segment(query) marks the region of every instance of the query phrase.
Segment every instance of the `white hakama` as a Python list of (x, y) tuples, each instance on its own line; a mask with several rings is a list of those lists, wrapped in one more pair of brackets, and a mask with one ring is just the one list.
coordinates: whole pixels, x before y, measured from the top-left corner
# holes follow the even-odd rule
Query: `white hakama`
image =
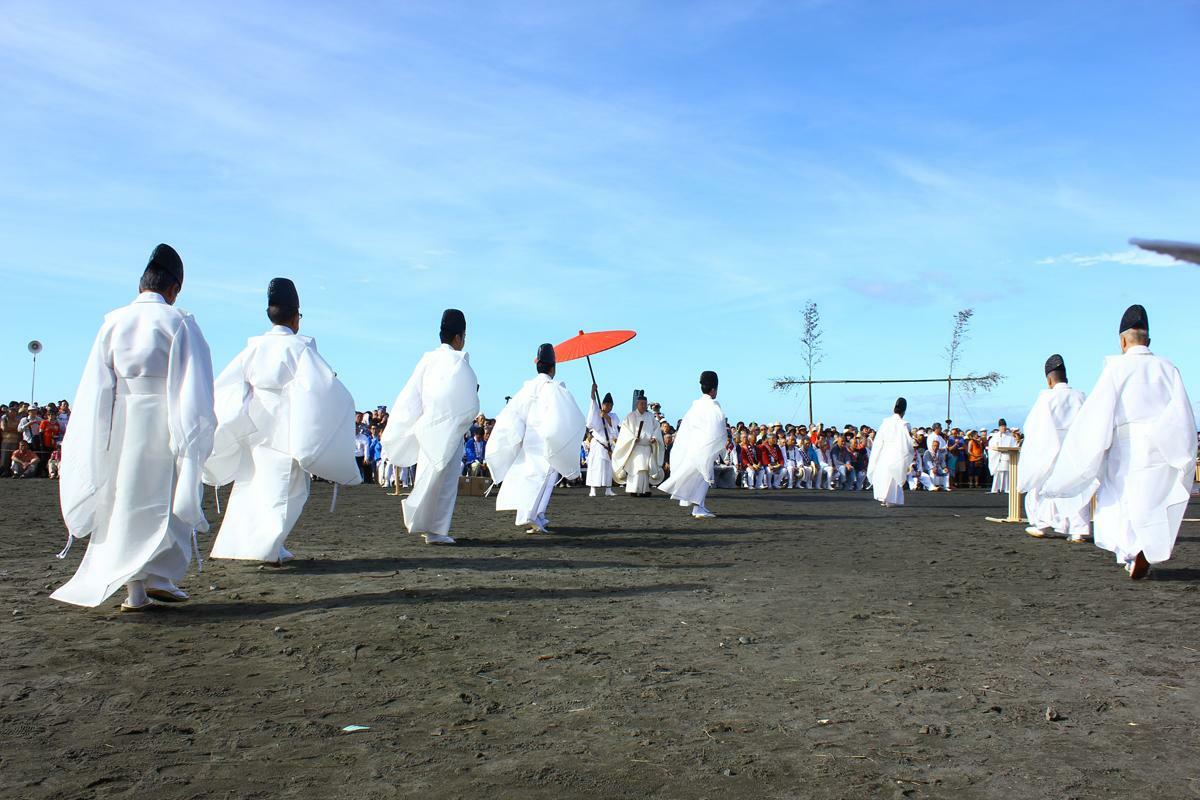
[(625, 484), (627, 494), (640, 495), (649, 493), (651, 486), (662, 482), (665, 446), (660, 425), (652, 414), (633, 410), (622, 422), (613, 455), (614, 475), (616, 482)]
[(683, 418), (672, 448), (671, 475), (658, 487), (683, 505), (695, 507), (696, 511), (704, 511), (707, 493), (714, 482), (714, 469), (717, 458), (724, 452), (728, 439), (728, 429), (725, 416), (719, 403), (707, 394), (694, 401)]
[(525, 383), (499, 414), (489, 439), (488, 460), (493, 479), (501, 484), (496, 505), (498, 511), (516, 511), (515, 525), (522, 526), (532, 524), (543, 529), (546, 524), (546, 513), (554, 487), (560, 477), (576, 478), (580, 475), (579, 448), (587, 427), (583, 415), (565, 385), (543, 373)]
[(1044, 498), (1069, 498), (1079, 496), (1098, 480), (1094, 533), (1096, 545), (1115, 554), (1118, 563), (1130, 564), (1140, 551), (1150, 564), (1169, 560), (1195, 480), (1197, 442), (1194, 413), (1178, 369), (1171, 362), (1153, 355), (1146, 346), (1132, 346), (1121, 356), (1109, 357), (1095, 388), (1079, 410), (1065, 438), (1051, 474), (1041, 487)]
[(867, 473), (876, 501), (898, 507), (904, 503), (903, 485), (913, 461), (915, 449), (910, 427), (899, 414), (895, 414), (884, 420), (875, 435), (868, 462)]
[(620, 425), (620, 421), (616, 414), (603, 412), (593, 397), (590, 405), (587, 426), (593, 432), (587, 459), (587, 472), (585, 484), (592, 488), (610, 488), (613, 483), (612, 449), (615, 444)]
[(362, 481), (354, 457), (354, 404), (351, 396), (319, 353), (312, 339), (294, 334), (288, 327), (275, 326), (263, 336), (250, 338), (245, 348), (218, 377), (216, 384), (216, 408), (218, 423), (213, 453), (205, 464), (205, 482), (215, 486), (235, 484), (211, 553), (211, 557), (272, 562), (286, 558), (285, 542), (307, 502), (312, 474), (337, 484), (354, 485)]
[(457, 483), (462, 470), (461, 460), (465, 435), (479, 411), (478, 382), (467, 354), (443, 344), (424, 355), (395, 401), (381, 438), (384, 455), (395, 464), (416, 465), (416, 477), (411, 494), (402, 501), (405, 524), (410, 533), (448, 535), (457, 496)]
[(215, 426), (211, 356), (194, 318), (170, 305), (157, 293), (144, 292), (130, 305), (107, 314), (94, 344), (78, 388), (70, 424), (62, 446), (60, 504), (71, 539), (92, 537), (75, 577), (51, 595), (52, 599), (82, 606), (96, 607), (127, 582), (177, 583), (185, 576), (191, 557), (193, 531), (209, 529), (201, 508), (201, 468), (210, 453)]
[(1058, 383), (1052, 388), (1041, 392), (1023, 427), (1025, 438), (1022, 445), (1018, 491), (1025, 493), (1026, 512), (1031, 527), (1051, 530), (1080, 539), (1089, 534), (1090, 506), (1098, 481), (1094, 481), (1078, 494), (1069, 498), (1048, 498), (1042, 496), (1042, 486), (1052, 472), (1067, 433), (1085, 400), (1083, 393), (1071, 388), (1065, 383)]

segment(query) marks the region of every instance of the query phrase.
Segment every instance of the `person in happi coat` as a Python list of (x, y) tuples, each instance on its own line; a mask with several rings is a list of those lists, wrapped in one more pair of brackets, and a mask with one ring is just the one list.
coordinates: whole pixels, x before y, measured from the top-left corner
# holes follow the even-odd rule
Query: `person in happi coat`
[(1066, 536), (1073, 542), (1080, 543), (1090, 540), (1091, 501), (1098, 481), (1093, 482), (1076, 496), (1069, 498), (1046, 498), (1042, 496), (1042, 486), (1053, 470), (1066, 435), (1085, 400), (1084, 393), (1069, 387), (1065, 363), (1061, 355), (1055, 353), (1045, 362), (1045, 374), (1048, 388), (1040, 393), (1022, 428), (1025, 435), (1021, 453), (1018, 491), (1025, 493), (1026, 512), (1030, 525), (1025, 531), (1038, 539), (1053, 535)]
[(516, 511), (515, 524), (532, 534), (549, 533), (549, 521), (546, 514), (554, 486), (560, 478), (575, 479), (580, 473), (579, 448), (586, 431), (586, 420), (564, 383), (555, 380), (556, 358), (553, 345), (543, 344), (538, 348), (535, 360), (536, 376), (524, 384), (497, 417), (489, 441), (489, 466), (495, 481), (500, 482), (496, 506), (498, 511)]
[(1094, 537), (1097, 545), (1112, 552), (1134, 580), (1144, 578), (1152, 564), (1169, 560), (1194, 483), (1197, 442), (1194, 413), (1178, 369), (1169, 361), (1151, 353), (1147, 310), (1135, 304), (1121, 318), (1119, 339), (1122, 355), (1109, 358), (1093, 390), (1080, 408), (1067, 433), (1049, 478), (1042, 485), (1040, 495), (1046, 498), (1075, 498), (1097, 481)]
[(650, 487), (662, 481), (664, 475), (662, 467), (665, 453), (665, 444), (661, 428), (654, 415), (649, 412), (646, 396), (638, 395), (634, 409), (622, 421), (613, 456), (614, 476), (618, 483), (624, 483), (627, 494), (642, 497), (650, 497)]
[(602, 401), (597, 405), (598, 388), (593, 384), (587, 423), (592, 435), (587, 457), (587, 466), (586, 485), (590, 487), (589, 496), (596, 496), (596, 489), (604, 489), (605, 496), (613, 496), (612, 486), (613, 477), (612, 453), (620, 427), (620, 419), (612, 410), (614, 405), (611, 393), (606, 393)]
[(893, 415), (883, 421), (875, 434), (868, 462), (867, 471), (875, 499), (886, 507), (902, 506), (904, 502), (903, 484), (914, 458), (915, 448), (910, 427), (904, 419), (908, 402), (902, 397), (895, 402)]
[(266, 315), (273, 326), (262, 335), (253, 337), (216, 380), (215, 405), (218, 422), (213, 451), (205, 466), (205, 482), (213, 486), (235, 484), (211, 553), (212, 557), (282, 563), (294, 557), (284, 544), (308, 500), (312, 475), (336, 484), (355, 485), (362, 481), (355, 459), (355, 411), (352, 396), (318, 352), (313, 338), (299, 335), (301, 317), (299, 296), (293, 281), (277, 277), (268, 284)]
[(174, 248), (162, 243), (155, 248), (141, 278), (138, 297), (131, 304), (108, 313), (98, 333), (78, 387), (72, 418), (62, 445), (61, 508), (71, 539), (92, 537), (75, 576), (51, 595), (53, 599), (81, 606), (96, 607), (124, 585), (128, 591), (121, 610), (136, 611), (151, 607), (155, 600), (178, 603), (189, 598), (177, 585), (187, 572), (195, 542), (195, 532), (209, 529), (201, 508), (203, 464), (211, 452), (216, 421), (213, 409), (213, 373), (209, 348), (194, 318), (174, 305), (184, 282), (183, 262)]
[(999, 449), (1019, 446), (1017, 440), (1008, 428), (1005, 419), (1001, 418), (998, 422), (998, 429), (992, 433), (988, 440), (988, 468), (993, 477), (991, 493), (1007, 493), (1009, 489), (1009, 474), (1010, 454)]
[(440, 346), (424, 355), (396, 399), (381, 437), (383, 456), (396, 465), (416, 465), (416, 476), (411, 493), (402, 502), (404, 522), (410, 533), (421, 534), (427, 544), (455, 544), (449, 533), (462, 469), (461, 459), (465, 435), (479, 411), (478, 382), (465, 348), (466, 320), (462, 311), (448, 308), (443, 314), (439, 332)]
[(657, 488), (667, 493), (684, 508), (691, 508), (694, 518), (711, 518), (715, 516), (706, 506), (706, 498), (709, 490), (714, 484), (714, 468), (717, 460), (725, 450), (728, 437), (728, 426), (723, 410), (716, 399), (718, 391), (718, 375), (712, 371), (703, 371), (700, 377), (701, 396), (695, 400), (684, 416), (675, 437), (671, 458), (671, 475)]

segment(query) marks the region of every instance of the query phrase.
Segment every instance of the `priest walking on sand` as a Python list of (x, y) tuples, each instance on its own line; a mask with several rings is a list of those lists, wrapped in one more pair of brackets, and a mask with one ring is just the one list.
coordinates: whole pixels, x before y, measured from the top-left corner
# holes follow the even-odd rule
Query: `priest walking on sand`
[(299, 335), (301, 316), (298, 293), (292, 280), (277, 277), (267, 287), (267, 316), (273, 326), (263, 335), (251, 338), (244, 349), (216, 379), (215, 405), (218, 422), (213, 451), (205, 466), (205, 482), (214, 487), (236, 482), (210, 555), (214, 558), (237, 559), (282, 564), (294, 557), (284, 545), (308, 498), (313, 474), (335, 484), (354, 485), (362, 481), (354, 456), (354, 399), (319, 353), (312, 338)]
[(1025, 434), (1021, 452), (1018, 492), (1025, 493), (1026, 512), (1030, 524), (1025, 531), (1036, 538), (1067, 537), (1071, 542), (1082, 543), (1090, 540), (1091, 501), (1098, 481), (1094, 481), (1078, 494), (1069, 498), (1046, 498), (1042, 496), (1042, 486), (1051, 473), (1059, 456), (1064, 438), (1085, 400), (1084, 394), (1068, 385), (1065, 363), (1061, 355), (1054, 354), (1045, 363), (1045, 373), (1048, 389), (1040, 393), (1022, 429)]
[(155, 248), (141, 278), (137, 299), (105, 316), (78, 386), (71, 422), (62, 445), (61, 508), (71, 539), (92, 537), (74, 578), (51, 595), (52, 599), (80, 606), (96, 607), (124, 585), (128, 593), (121, 610), (138, 611), (154, 606), (154, 601), (181, 602), (189, 598), (177, 585), (188, 571), (196, 532), (209, 530), (201, 508), (203, 464), (211, 452), (216, 421), (213, 410), (213, 375), (209, 348), (194, 318), (174, 306), (183, 286), (184, 271), (181, 257), (166, 243)]
[(443, 314), (439, 333), (441, 345), (421, 358), (412, 375), (396, 399), (381, 437), (383, 456), (394, 464), (416, 465), (416, 477), (411, 494), (402, 501), (404, 521), (410, 533), (423, 535), (427, 544), (455, 544), (449, 532), (456, 500), (465, 435), (479, 411), (478, 382), (465, 351), (466, 320), (462, 311), (448, 308)]
[(535, 361), (537, 375), (525, 383), (498, 415), (489, 440), (489, 467), (495, 480), (501, 483), (496, 506), (498, 511), (516, 511), (515, 524), (531, 534), (550, 533), (547, 512), (554, 486), (562, 476), (572, 480), (580, 475), (579, 449), (586, 430), (586, 422), (574, 399), (563, 383), (555, 380), (556, 356), (552, 344), (543, 344), (538, 349)]
[(1047, 498), (1075, 498), (1098, 480), (1094, 526), (1096, 545), (1113, 553), (1134, 581), (1145, 577), (1151, 565), (1169, 560), (1194, 483), (1197, 445), (1195, 416), (1178, 369), (1169, 361), (1151, 353), (1148, 316), (1144, 307), (1135, 304), (1125, 311), (1119, 329), (1120, 356), (1109, 357), (1095, 387), (1080, 408), (1064, 440), (1052, 473), (1042, 486), (1041, 495)]
[(613, 476), (612, 453), (620, 426), (620, 420), (612, 410), (614, 405), (611, 393), (607, 393), (601, 402), (597, 405), (598, 387), (593, 384), (587, 424), (592, 433), (591, 445), (588, 451), (586, 485), (590, 487), (589, 496), (596, 496), (598, 489), (603, 489), (605, 496), (613, 496), (612, 486)]
[(627, 494), (639, 497), (649, 497), (651, 486), (662, 482), (665, 446), (660, 425), (653, 414), (649, 413), (646, 397), (639, 394), (635, 408), (622, 422), (613, 456), (614, 476), (617, 481), (625, 484)]
[(701, 397), (695, 400), (683, 418), (673, 444), (671, 455), (671, 476), (658, 487), (685, 508), (691, 507), (693, 518), (711, 518), (715, 516), (706, 506), (707, 493), (714, 482), (714, 469), (717, 457), (725, 451), (729, 433), (724, 412), (716, 399), (718, 391), (718, 375), (712, 371), (704, 371), (700, 377)]
[(875, 435), (867, 466), (868, 479), (872, 485), (874, 497), (885, 507), (895, 507), (904, 505), (903, 485), (914, 457), (915, 448), (910, 427), (904, 418), (907, 408), (907, 400), (901, 396), (895, 403), (893, 415), (883, 421)]

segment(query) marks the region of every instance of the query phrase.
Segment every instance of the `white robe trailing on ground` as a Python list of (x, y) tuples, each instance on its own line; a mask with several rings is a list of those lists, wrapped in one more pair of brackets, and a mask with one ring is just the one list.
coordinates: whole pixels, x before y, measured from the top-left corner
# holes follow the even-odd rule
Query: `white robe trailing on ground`
[(617, 482), (625, 484), (627, 494), (644, 494), (649, 492), (652, 485), (656, 485), (662, 481), (665, 446), (660, 425), (650, 412), (642, 414), (635, 409), (622, 421), (613, 456), (614, 477)]
[(724, 452), (728, 438), (726, 419), (720, 404), (707, 394), (695, 400), (683, 418), (672, 448), (671, 457), (671, 476), (658, 487), (674, 499), (704, 509), (706, 496), (714, 481), (714, 466), (719, 455)]
[(1133, 346), (1123, 355), (1109, 358), (1095, 388), (1079, 410), (1065, 438), (1053, 470), (1041, 489), (1044, 497), (1059, 498), (1076, 497), (1098, 480), (1094, 526), (1096, 545), (1114, 553), (1120, 563), (1128, 563), (1141, 551), (1149, 563), (1160, 563), (1170, 557), (1194, 482), (1197, 439), (1194, 414), (1178, 369), (1171, 362), (1153, 355), (1146, 346)]
[(593, 488), (610, 488), (613, 482), (613, 471), (611, 450), (615, 445), (621, 422), (615, 413), (604, 413), (593, 396), (590, 405), (587, 426), (592, 432), (592, 441), (588, 452), (586, 485)]
[(384, 456), (396, 465), (416, 465), (416, 479), (411, 494), (402, 503), (405, 523), (410, 533), (448, 535), (457, 495), (458, 478), (461, 474), (464, 436), (479, 411), (478, 381), (465, 352), (456, 351), (446, 343), (422, 356), (409, 380), (398, 395), (381, 438)]
[(210, 555), (215, 558), (275, 561), (283, 556), (284, 543), (301, 514), (310, 491), (310, 474), (338, 484), (355, 485), (362, 481), (355, 461), (354, 406), (352, 397), (317, 351), (312, 338), (297, 335), (285, 326), (275, 326), (264, 335), (249, 339), (246, 348), (229, 364), (216, 381), (215, 404), (218, 423), (212, 455), (205, 464), (205, 483), (215, 486), (236, 482)]
[(521, 526), (543, 520), (553, 488), (560, 476), (572, 479), (580, 475), (579, 448), (587, 427), (583, 415), (565, 385), (541, 373), (525, 383), (499, 414), (489, 439), (488, 460), (493, 479), (501, 484), (496, 505), (498, 511), (516, 511), (516, 524)]
[(1084, 394), (1065, 383), (1057, 383), (1054, 387), (1041, 392), (1029, 414), (1022, 429), (1025, 435), (1019, 465), (1019, 491), (1026, 494), (1026, 512), (1031, 526), (1039, 528), (1052, 528), (1060, 533), (1083, 536), (1089, 533), (1090, 503), (1099, 481), (1094, 481), (1078, 494), (1068, 498), (1047, 498), (1042, 496), (1042, 486), (1052, 472), (1069, 429), (1085, 400)]
[(209, 529), (201, 508), (201, 469), (211, 451), (215, 426), (210, 350), (194, 319), (153, 292), (145, 292), (132, 303), (107, 315), (94, 343), (76, 395), (71, 421), (62, 446), (61, 508), (68, 530), (73, 538), (92, 537), (75, 577), (51, 595), (53, 599), (81, 606), (97, 606), (128, 581), (162, 579), (175, 583), (185, 576), (191, 557), (193, 531)]
[(867, 473), (876, 501), (893, 505), (902, 505), (904, 501), (903, 485), (913, 459), (915, 450), (910, 427), (899, 414), (895, 414), (884, 420), (875, 435), (868, 462)]

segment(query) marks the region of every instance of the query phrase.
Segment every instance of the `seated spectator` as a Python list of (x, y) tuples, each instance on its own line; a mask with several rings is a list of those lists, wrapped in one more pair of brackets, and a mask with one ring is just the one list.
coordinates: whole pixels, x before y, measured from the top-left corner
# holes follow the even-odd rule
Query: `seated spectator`
[(748, 431), (741, 436), (741, 442), (738, 449), (739, 462), (738, 466), (741, 472), (742, 487), (752, 490), (762, 488), (763, 484), (763, 473), (758, 448), (754, 442), (752, 433)]
[(759, 445), (759, 454), (762, 471), (762, 480), (763, 488), (771, 488), (775, 489), (782, 488), (785, 478), (784, 455), (777, 443), (775, 435), (769, 432), (762, 444)]
[(60, 478), (61, 450), (61, 443), (51, 452), (48, 462), (48, 476), (51, 480)]
[(838, 486), (843, 489), (852, 489), (857, 480), (857, 476), (853, 466), (851, 454), (845, 443), (844, 436), (838, 435), (829, 451), (830, 463), (833, 468), (834, 478)]
[(946, 452), (940, 448), (940, 438), (930, 438), (930, 449), (924, 453), (925, 470), (930, 477), (933, 491), (950, 491), (950, 471), (948, 465)]
[(927, 451), (919, 447), (915, 451), (908, 471), (907, 480), (909, 491), (915, 491), (918, 486), (928, 491), (932, 489), (933, 485), (926, 461)]
[[(474, 477), (482, 475), (486, 459), (486, 445), (483, 428), (475, 425), (472, 429), (471, 437), (465, 443), (463, 459), (464, 467), (464, 474)], [(582, 453), (581, 457), (586, 460), (586, 453)]]
[(734, 442), (732, 431), (727, 434), (727, 442), (725, 450), (718, 456), (717, 463), (714, 469), (714, 482), (718, 488), (735, 488), (738, 484), (738, 450)]
[(809, 451), (816, 469), (815, 489), (825, 488), (829, 490), (834, 490), (834, 468), (832, 464), (829, 440), (822, 435)]
[(27, 442), (22, 440), (11, 456), (11, 470), (13, 478), (30, 478), (36, 476), (40, 460), (38, 456), (31, 450)]
[(784, 467), (788, 488), (794, 488), (798, 485), (807, 488), (811, 485), (811, 472), (810, 468), (811, 462), (808, 458), (806, 448), (800, 446), (797, 442), (796, 436), (794, 434), (786, 436), (784, 450)]

